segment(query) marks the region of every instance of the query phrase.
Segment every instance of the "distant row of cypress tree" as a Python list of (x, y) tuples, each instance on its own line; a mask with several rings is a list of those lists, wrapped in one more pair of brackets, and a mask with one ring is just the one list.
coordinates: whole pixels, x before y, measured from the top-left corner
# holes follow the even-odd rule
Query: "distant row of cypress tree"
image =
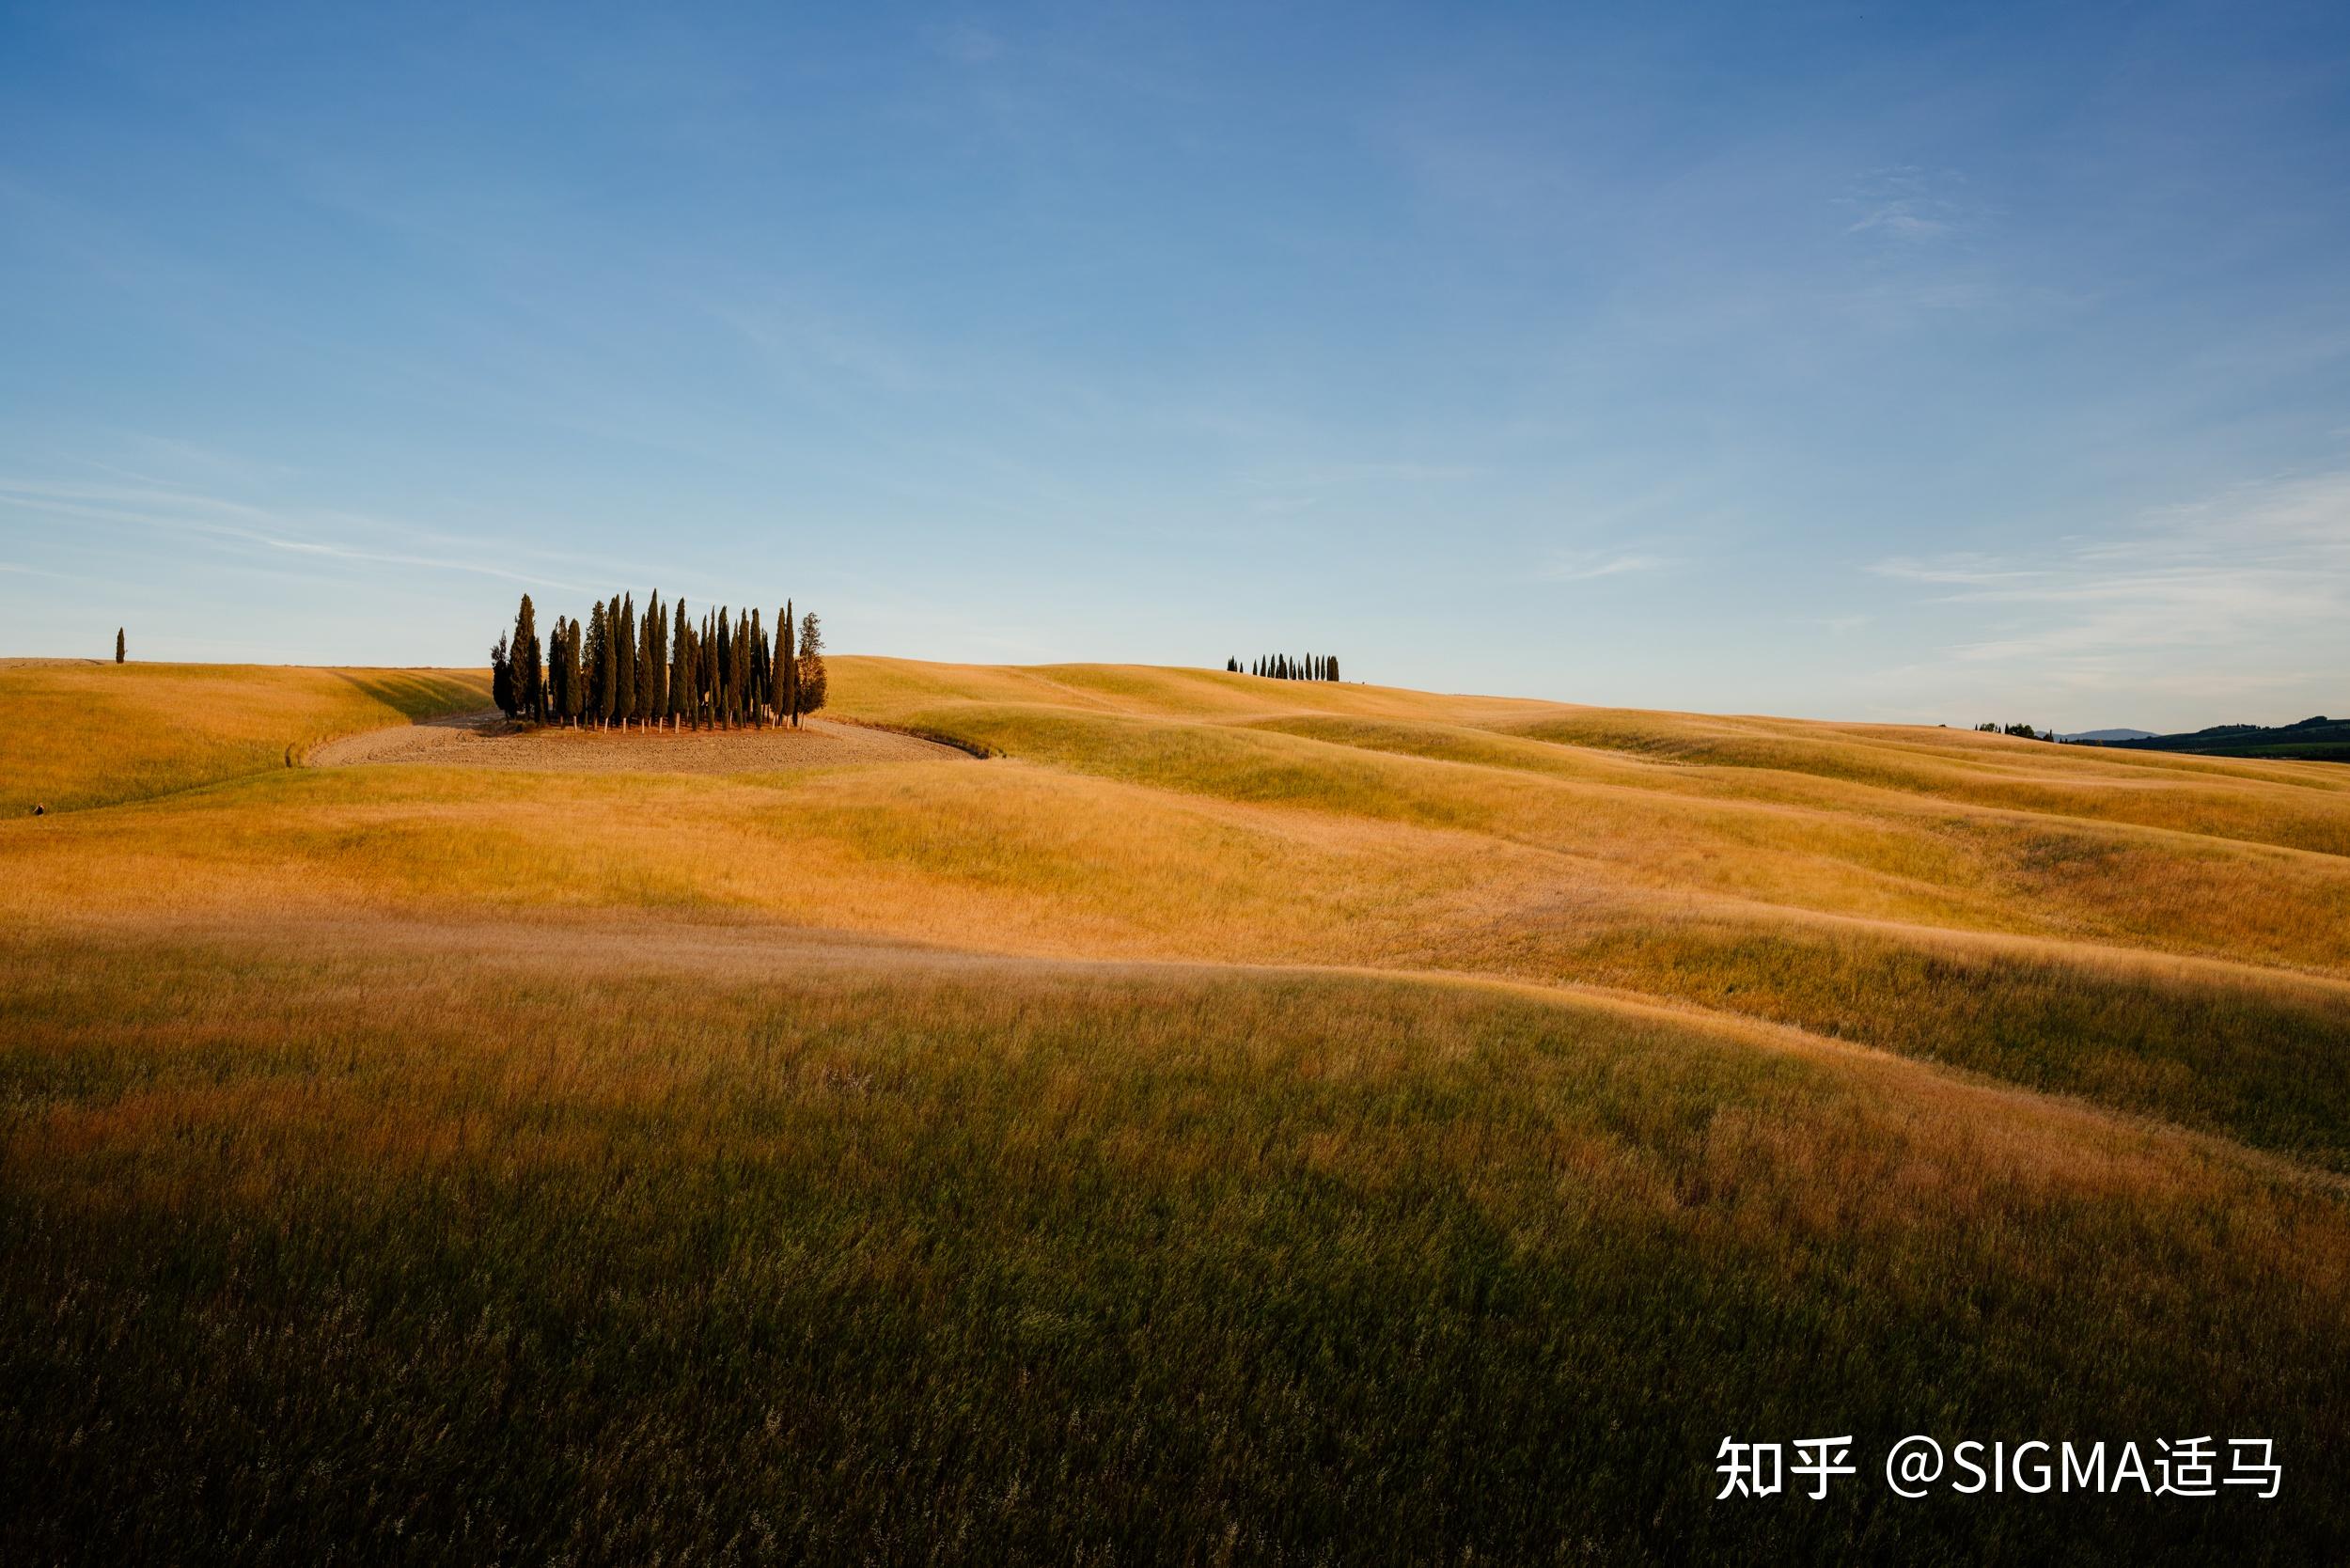
[(820, 620), (812, 610), (801, 616), (795, 630), (788, 601), (772, 644), (757, 612), (718, 609), (695, 621), (682, 602), (665, 606), (655, 592), (640, 616), (630, 593), (595, 605), (587, 622), (558, 617), (542, 651), (531, 597), (523, 594), (513, 630), (492, 649), (494, 700), (509, 717), (583, 728), (728, 729), (790, 722), (824, 707), (827, 684)]
[[(1340, 678), (1337, 655), (1318, 655), (1308, 654), (1294, 656), (1277, 654), (1258, 658), (1246, 671), (1261, 678), (1338, 682)], [(1228, 672), (1243, 672), (1243, 665), (1235, 657), (1228, 660)]]

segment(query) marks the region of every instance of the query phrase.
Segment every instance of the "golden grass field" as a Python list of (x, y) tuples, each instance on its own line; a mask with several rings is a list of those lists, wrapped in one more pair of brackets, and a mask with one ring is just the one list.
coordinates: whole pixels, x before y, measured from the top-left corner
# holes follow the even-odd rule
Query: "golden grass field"
[[(502, 749), (500, 765), (303, 766), (332, 737), (481, 706), (482, 675), (19, 662), (0, 667), (1, 1428), (8, 1561), (229, 1554), (246, 1560), (1456, 1561), (1771, 1556), (1954, 1561), (1990, 1553), (2302, 1559), (2350, 1530), (2350, 768), (2095, 751), (1955, 730), (1644, 713), (1135, 666), (982, 667), (838, 658), (830, 713), (954, 739), (993, 759), (906, 751), (816, 765), (662, 768), (663, 736), (550, 736), (544, 772)], [(2090, 1439), (2268, 1435), (2287, 1471), (2282, 1498), (1891, 1502), (1871, 1475), (1824, 1504), (1714, 1505), (1718, 1440), (1832, 1432)], [(642, 772), (555, 766), (555, 746), (634, 749)]]

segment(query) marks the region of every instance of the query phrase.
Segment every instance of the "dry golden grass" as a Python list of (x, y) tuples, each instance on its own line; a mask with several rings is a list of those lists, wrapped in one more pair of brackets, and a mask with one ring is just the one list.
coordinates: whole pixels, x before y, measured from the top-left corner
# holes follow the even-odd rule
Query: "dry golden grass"
[(145, 798), (288, 763), (320, 741), (411, 719), (488, 706), (490, 687), (485, 673), (443, 670), (351, 669), (8, 659), (0, 669), (0, 819), (27, 813), (36, 804), (55, 811)]
[[(150, 1545), (198, 1520), (258, 1559), (315, 1557), (373, 1517), (320, 1498), (400, 1489), (439, 1556), (717, 1556), (752, 1543), (815, 1556), (1137, 1559), (1234, 1525), (1268, 1557), (1350, 1525), (1422, 1560), (1531, 1556), (1579, 1529), (1592, 1552), (1938, 1557), (2025, 1548), (2006, 1513), (1843, 1512), (1819, 1536), (1690, 1508), (1723, 1429), (1957, 1422), (2114, 1437), (2244, 1420), (2334, 1465), (2350, 1304), (2350, 773), (2067, 749), (1963, 732), (1658, 714), (1126, 666), (995, 668), (837, 660), (836, 710), (959, 737), (1004, 757), (716, 775), (663, 772), (642, 737), (613, 737), (646, 771), (282, 766), (283, 749), (381, 716), (478, 702), (470, 674), (371, 693), (331, 672), (10, 666), (0, 690), (45, 721), (0, 728), (26, 776), (95, 808), (0, 823), (0, 1252), (12, 1252), (0, 1425), (35, 1493), (103, 1455), (170, 1478), (144, 1507), (76, 1517), (86, 1540)], [(2340, 1492), (2311, 1491), (2257, 1547), (2286, 1557), (2341, 1527)], [(2060, 1521), (2074, 1549), (2143, 1550), (2145, 1518), (2094, 1508)], [(259, 1435), (280, 1421), (339, 1470), (306, 1492)], [(466, 1533), (572, 1496), (596, 1499), (524, 1539)], [(450, 1403), (486, 1385), (512, 1410), (478, 1424)], [(128, 1419), (105, 1392), (128, 1378), (163, 1414)], [(432, 1478), (451, 1441), (479, 1483)]]
[[(851, 715), (920, 724), (1010, 753), (1010, 760), (706, 778), (415, 768), (266, 774), (147, 806), (0, 825), (0, 909), (44, 920), (313, 905), (452, 913), (477, 907), (650, 908), (764, 919), (1015, 953), (1378, 966), (1603, 985), (1799, 1026), (2217, 1129), (2338, 1165), (2350, 1158), (2339, 1077), (2320, 1069), (2349, 1039), (2338, 981), (2350, 976), (2350, 859), (2232, 837), (1962, 799), (1991, 774), (2052, 792), (2144, 781), (2185, 818), (2253, 800), (2342, 799), (2320, 764), (2189, 767), (1962, 733), (1599, 713), (1547, 705), (1151, 669), (972, 669), (843, 659), (835, 682)], [(1687, 760), (1691, 738), (1710, 725), (1729, 734), (1774, 733), (1802, 769)], [(1562, 725), (1599, 726), (1600, 749), (1530, 738)], [(608, 743), (658, 764), (641, 736)], [(1883, 760), (1867, 784), (1846, 752)]]

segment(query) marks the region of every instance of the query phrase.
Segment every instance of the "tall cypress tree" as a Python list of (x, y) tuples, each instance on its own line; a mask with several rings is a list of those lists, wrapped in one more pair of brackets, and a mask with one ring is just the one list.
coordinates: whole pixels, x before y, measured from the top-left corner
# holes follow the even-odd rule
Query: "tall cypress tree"
[(738, 723), (747, 723), (751, 717), (749, 700), (749, 646), (747, 615), (738, 610), (728, 673), (731, 707)]
[(555, 717), (577, 729), (581, 713), (588, 707), (588, 681), (580, 670), (580, 655), (584, 651), (585, 635), (581, 632), (579, 616), (572, 616), (561, 625), (564, 640), (564, 698)]
[(637, 710), (636, 672), (635, 668), (637, 632), (633, 592), (621, 599), (619, 625), (615, 636), (615, 716), (623, 728), (635, 716)]
[(610, 663), (604, 604), (599, 601), (592, 604), (586, 631), (584, 659), (586, 682), (583, 717), (588, 726), (599, 728), (609, 713), (610, 697)]
[(529, 594), (521, 595), (514, 630), (509, 645), (509, 656), (513, 666), (516, 702), (519, 711), (536, 720), (544, 718), (540, 645), (535, 621), (535, 610)]
[(799, 717), (797, 661), (794, 651), (791, 603), (788, 600), (778, 626), (778, 644), (777, 654), (781, 669), (782, 694), (782, 709), (791, 725), (797, 729)]
[(753, 607), (750, 617), (749, 704), (754, 722), (760, 728), (764, 728), (768, 700), (768, 660), (765, 638), (758, 609)]
[(123, 628), (118, 627), (115, 650), (115, 661), (118, 666), (125, 663), (126, 651), (125, 633)]
[(662, 684), (661, 670), (665, 643), (660, 623), (661, 606), (657, 589), (649, 598), (640, 631), (640, 645), (638, 660), (638, 715), (649, 726), (658, 726), (666, 711), (666, 693)]
[(574, 728), (578, 728), (586, 717), (588, 703), (585, 626), (577, 617), (569, 619), (565, 629), (565, 689), (563, 718)]
[(1335, 682), (1340, 680), (1339, 656), (1332, 655), (1329, 659), (1326, 671), (1326, 680)]
[(713, 612), (705, 612), (697, 652), (697, 705), (712, 725), (715, 725), (717, 694), (713, 678), (716, 651), (715, 618)]
[(728, 676), (731, 666), (731, 635), (729, 611), (723, 604), (716, 611), (710, 675), (713, 723), (730, 724), (732, 714), (728, 702)]
[(549, 712), (552, 718), (558, 721), (563, 717), (566, 687), (566, 656), (567, 622), (559, 615), (548, 636), (545, 681)]
[(551, 716), (559, 722), (569, 715), (569, 625), (559, 615), (549, 638), (546, 678)]
[(673, 605), (670, 614), (674, 623), (670, 659), (670, 674), (667, 710), (673, 728), (682, 728), (685, 717), (686, 698), (690, 678), (688, 646), (691, 631), (686, 604), (681, 600)]

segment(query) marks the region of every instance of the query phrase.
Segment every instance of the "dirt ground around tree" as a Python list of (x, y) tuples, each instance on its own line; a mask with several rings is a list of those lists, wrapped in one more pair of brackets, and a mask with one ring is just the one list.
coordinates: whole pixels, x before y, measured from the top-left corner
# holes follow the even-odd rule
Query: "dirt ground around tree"
[(603, 731), (518, 729), (491, 710), (345, 737), (318, 745), (305, 759), (312, 767), (407, 763), (540, 771), (734, 774), (872, 763), (971, 760), (954, 748), (897, 732), (814, 718), (804, 719), (802, 729)]

